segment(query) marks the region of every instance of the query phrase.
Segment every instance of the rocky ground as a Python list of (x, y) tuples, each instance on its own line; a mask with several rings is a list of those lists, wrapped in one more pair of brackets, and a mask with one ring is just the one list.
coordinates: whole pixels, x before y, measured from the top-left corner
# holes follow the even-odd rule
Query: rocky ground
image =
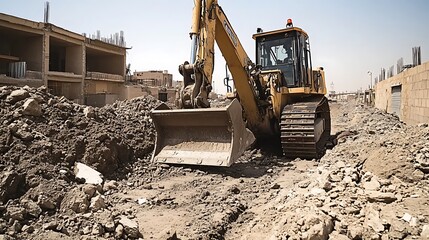
[(82, 106), (48, 94), (45, 89), (2, 87), (0, 91), (0, 204), (0, 239), (245, 239), (429, 239), (429, 128), (426, 124), (407, 126), (392, 115), (352, 102), (331, 103), (333, 130), (339, 143), (320, 160), (285, 159), (262, 149), (248, 150), (238, 163), (229, 168), (178, 166), (151, 164), (150, 159), (155, 133), (148, 112), (159, 103), (153, 98), (139, 98), (100, 108)]

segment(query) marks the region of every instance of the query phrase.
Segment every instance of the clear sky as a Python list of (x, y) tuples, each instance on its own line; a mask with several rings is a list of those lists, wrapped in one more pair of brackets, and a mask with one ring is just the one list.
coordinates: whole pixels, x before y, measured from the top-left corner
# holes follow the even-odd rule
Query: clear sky
[[(405, 65), (412, 62), (412, 47), (421, 46), (422, 52), (422, 62), (429, 61), (429, 0), (357, 0), (353, 1), (337, 0), (304, 0), (300, 1), (282, 0), (260, 1), (248, 0), (218, 1), (226, 13), (250, 58), (254, 59), (254, 42), (251, 37), (258, 26), (267, 31), (285, 27), (286, 18), (292, 18), (295, 26), (303, 28), (310, 36), (312, 53), (313, 67), (324, 66), (329, 90), (333, 82), (335, 91), (354, 91), (361, 88), (367, 88), (370, 81), (369, 71), (373, 72), (373, 77), (378, 75), (382, 67), (387, 69), (395, 64), (399, 58), (403, 56)], [(189, 59), (190, 51), (190, 43), (189, 34), (193, 4), (193, 0), (151, 0), (105, 0), (101, 1), (91, 0), (50, 0), (50, 22), (60, 27), (79, 33), (95, 34), (98, 29), (103, 37), (123, 30), (128, 47), (133, 47), (128, 51), (127, 62), (131, 64), (132, 70), (168, 70), (176, 81), (182, 78), (177, 69), (178, 65)], [(44, 0), (0, 0), (0, 12), (36, 21), (43, 21)], [(223, 92), (224, 62), (221, 54), (218, 50), (214, 76), (216, 92)]]

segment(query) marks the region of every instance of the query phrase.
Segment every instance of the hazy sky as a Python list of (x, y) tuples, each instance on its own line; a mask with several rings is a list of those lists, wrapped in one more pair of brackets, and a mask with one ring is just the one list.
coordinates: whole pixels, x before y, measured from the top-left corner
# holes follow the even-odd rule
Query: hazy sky
[[(266, 31), (283, 28), (287, 18), (292, 18), (295, 26), (303, 28), (310, 36), (312, 53), (313, 67), (324, 66), (329, 89), (333, 81), (335, 91), (352, 91), (369, 86), (370, 78), (367, 72), (372, 70), (374, 79), (379, 73), (381, 68), (388, 68), (396, 63), (399, 58), (403, 56), (405, 64), (412, 62), (412, 47), (421, 46), (423, 63), (429, 60), (429, 0), (359, 0), (353, 1), (336, 0), (300, 1), (282, 0), (260, 1), (246, 0), (218, 1), (226, 13), (250, 58), (254, 60), (254, 42), (251, 37), (259, 26)], [(127, 62), (131, 64), (132, 70), (168, 70), (176, 81), (182, 78), (177, 69), (178, 65), (189, 59), (190, 51), (190, 43), (189, 34), (193, 4), (193, 0), (174, 1), (170, 0), (133, 0), (112, 1), (108, 0), (99, 1), (91, 0), (50, 0), (50, 22), (56, 25), (77, 33), (86, 33), (93, 34), (100, 29), (102, 37), (124, 30), (127, 47), (133, 47), (128, 51)], [(44, 0), (0, 0), (0, 12), (36, 21), (43, 21)], [(218, 50), (214, 76), (216, 92), (223, 92), (224, 62), (221, 54)]]

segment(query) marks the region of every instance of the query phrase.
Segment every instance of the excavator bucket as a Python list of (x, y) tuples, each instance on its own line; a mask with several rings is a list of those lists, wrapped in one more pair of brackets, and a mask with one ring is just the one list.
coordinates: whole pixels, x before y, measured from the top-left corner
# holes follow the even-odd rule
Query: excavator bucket
[(151, 114), (157, 133), (155, 147), (152, 158), (154, 162), (177, 164), (205, 165), (214, 166), (229, 166), (234, 163), (251, 144), (255, 141), (255, 137), (245, 126), (242, 116), (242, 110), (241, 105), (237, 100), (233, 100), (227, 107), (221, 108), (188, 109), (172, 110), (153, 110)]

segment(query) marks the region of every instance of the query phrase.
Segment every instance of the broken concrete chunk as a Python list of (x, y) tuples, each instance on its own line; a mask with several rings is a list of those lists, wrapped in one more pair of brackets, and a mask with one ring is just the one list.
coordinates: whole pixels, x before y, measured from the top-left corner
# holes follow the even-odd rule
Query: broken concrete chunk
[(6, 101), (13, 104), (17, 102), (25, 99), (30, 96), (29, 92), (23, 89), (20, 89), (12, 91), (10, 95), (6, 98)]
[(374, 191), (379, 190), (381, 185), (380, 184), (380, 183), (377, 178), (378, 177), (373, 176), (370, 181), (364, 182), (362, 183), (362, 187), (366, 190)]
[(138, 238), (141, 234), (140, 235), (138, 224), (134, 221), (122, 215), (119, 221), (119, 222), (123, 227), (126, 234), (130, 237), (134, 238)]
[(365, 220), (365, 224), (370, 227), (376, 232), (379, 233), (383, 231), (384, 231), (384, 226), (381, 221), (379, 212), (370, 206), (369, 205), (366, 209)]
[(327, 194), (325, 193), (327, 192), (323, 189), (319, 188), (314, 187), (316, 188), (312, 188), (308, 194), (306, 195), (311, 196), (319, 196)]
[(118, 184), (118, 182), (114, 180), (109, 180), (111, 181), (106, 181), (103, 186), (103, 191), (116, 190), (117, 190)]
[(76, 188), (68, 192), (65, 196), (61, 202), (61, 204), (60, 208), (62, 211), (66, 211), (70, 209), (77, 213), (83, 213), (87, 210), (89, 206), (89, 202), (85, 193)]
[(98, 185), (103, 183), (103, 177), (101, 173), (82, 163), (79, 163), (79, 162), (75, 164), (75, 174), (76, 178), (85, 180), (85, 183), (91, 184)]
[(23, 108), (24, 108), (23, 113), (24, 115), (37, 116), (41, 116), (42, 114), (42, 110), (39, 104), (36, 100), (31, 98), (32, 99), (29, 99), (24, 103)]
[(394, 193), (388, 192), (371, 191), (368, 191), (367, 194), (367, 199), (371, 202), (378, 202), (391, 203), (397, 200), (397, 198)]
[(87, 106), (89, 107), (85, 107), (83, 111), (83, 112), (85, 116), (85, 117), (90, 118), (95, 118), (96, 115), (93, 107)]
[(412, 218), (412, 215), (408, 214), (410, 213), (405, 213), (403, 217), (402, 216), (402, 220), (407, 221), (405, 222), (410, 222)]
[(123, 225), (119, 224), (118, 225), (115, 229), (115, 238), (117, 239), (121, 239), (124, 233), (124, 229)]
[(95, 210), (104, 209), (106, 206), (103, 196), (99, 195), (91, 199), (90, 209)]
[(82, 187), (82, 191), (87, 194), (88, 198), (92, 198), (94, 195), (97, 189), (97, 186), (96, 186), (92, 184), (86, 184)]
[(40, 208), (38, 204), (32, 201), (27, 201), (29, 202), (25, 202), (24, 207), (25, 205), (26, 212), (31, 216), (35, 218), (38, 218), (41, 213), (42, 213), (42, 209)]

